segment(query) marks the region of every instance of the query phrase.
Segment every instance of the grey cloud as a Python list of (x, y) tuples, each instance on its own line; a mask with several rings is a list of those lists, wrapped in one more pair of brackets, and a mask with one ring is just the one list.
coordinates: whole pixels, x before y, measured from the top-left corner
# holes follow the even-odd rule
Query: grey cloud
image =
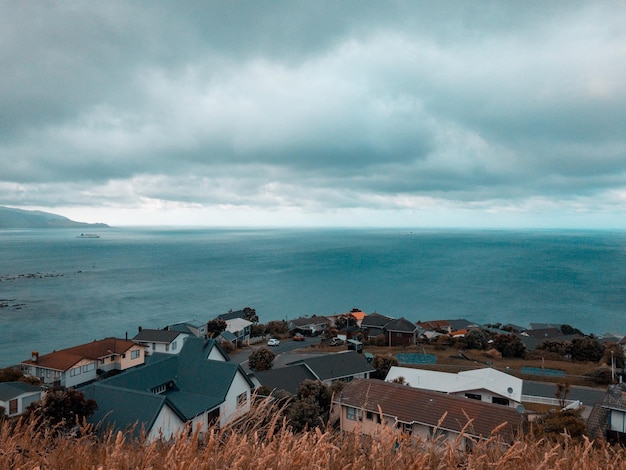
[(73, 201), (102, 201), (113, 206), (138, 205), (142, 198), (202, 205), (323, 208), (371, 206), (397, 208), (431, 198), (455, 205), (502, 200), (525, 207), (525, 200), (546, 197), (556, 201), (587, 197), (615, 199), (626, 173), (626, 51), (625, 6), (614, 3), (483, 2), (480, 7), (466, 2), (280, 2), (258, 3), (218, 2), (127, 2), (42, 4), (27, 2), (2, 2), (0, 56), (0, 166), (0, 203), (38, 206), (71, 205)]

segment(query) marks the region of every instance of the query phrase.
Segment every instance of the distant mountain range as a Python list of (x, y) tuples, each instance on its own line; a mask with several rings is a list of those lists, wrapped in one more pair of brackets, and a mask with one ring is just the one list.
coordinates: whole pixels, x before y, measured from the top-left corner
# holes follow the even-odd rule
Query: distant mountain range
[(100, 223), (87, 223), (74, 221), (62, 216), (41, 211), (31, 211), (16, 209), (0, 206), (0, 229), (37, 228), (109, 228), (108, 224)]

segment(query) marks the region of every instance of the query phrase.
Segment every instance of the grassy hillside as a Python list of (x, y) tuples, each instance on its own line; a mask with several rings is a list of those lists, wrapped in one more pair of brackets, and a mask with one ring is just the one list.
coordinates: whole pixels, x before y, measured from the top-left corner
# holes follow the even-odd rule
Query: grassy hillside
[(295, 434), (276, 418), (277, 414), (273, 407), (263, 405), (252, 414), (251, 418), (235, 426), (220, 430), (214, 429), (209, 435), (200, 436), (196, 433), (186, 434), (170, 442), (139, 443), (131, 441), (123, 434), (106, 434), (100, 440), (89, 434), (90, 429), (83, 428), (78, 438), (56, 437), (50, 432), (40, 432), (32, 425), (20, 423), (12, 426), (5, 422), (0, 427), (0, 468), (31, 469), (56, 468), (65, 470), (90, 468), (95, 469), (272, 469), (444, 469), (453, 468), (476, 469), (587, 469), (592, 468), (615, 469), (626, 468), (626, 456), (623, 449), (610, 447), (605, 442), (593, 443), (585, 440), (574, 442), (564, 436), (559, 443), (529, 438), (524, 438), (510, 446), (504, 445), (493, 439), (476, 443), (471, 451), (458, 452), (453, 443), (405, 440), (398, 446), (394, 432), (385, 429), (377, 439), (351, 434), (341, 434), (331, 430), (317, 430)]

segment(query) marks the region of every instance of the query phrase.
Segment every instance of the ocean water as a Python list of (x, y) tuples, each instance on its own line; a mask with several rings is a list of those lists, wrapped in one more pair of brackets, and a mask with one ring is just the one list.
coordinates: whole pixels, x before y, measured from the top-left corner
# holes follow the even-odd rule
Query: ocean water
[(74, 230), (0, 231), (0, 366), (16, 363), (30, 357), (30, 351), (49, 352), (107, 336), (134, 337), (138, 327), (161, 328), (170, 323), (193, 319), (205, 321), (229, 310), (250, 306), (256, 308), (261, 321), (346, 312), (353, 308), (416, 320), (463, 318), (482, 323), (511, 323), (526, 327), (532, 322), (569, 324), (589, 333), (626, 333), (626, 232), (574, 231), (332, 230), (211, 229), (183, 230), (120, 228), (103, 230), (99, 239), (78, 239)]

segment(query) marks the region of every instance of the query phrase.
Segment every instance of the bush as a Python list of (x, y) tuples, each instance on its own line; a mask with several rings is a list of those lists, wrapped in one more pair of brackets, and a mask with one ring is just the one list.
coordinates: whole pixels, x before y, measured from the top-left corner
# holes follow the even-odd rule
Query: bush
[(268, 370), (272, 368), (274, 357), (275, 359), (275, 354), (266, 347), (262, 347), (255, 350), (250, 354), (249, 359), (249, 367), (254, 370), (261, 371)]
[(372, 378), (376, 378), (384, 380), (392, 366), (398, 366), (399, 364), (397, 358), (396, 358), (390, 354), (385, 355), (375, 355), (372, 361), (372, 366), (377, 370), (372, 373)]
[(222, 341), (220, 344), (221, 348), (228, 354), (229, 354), (233, 353), (236, 349), (232, 342), (228, 341)]

